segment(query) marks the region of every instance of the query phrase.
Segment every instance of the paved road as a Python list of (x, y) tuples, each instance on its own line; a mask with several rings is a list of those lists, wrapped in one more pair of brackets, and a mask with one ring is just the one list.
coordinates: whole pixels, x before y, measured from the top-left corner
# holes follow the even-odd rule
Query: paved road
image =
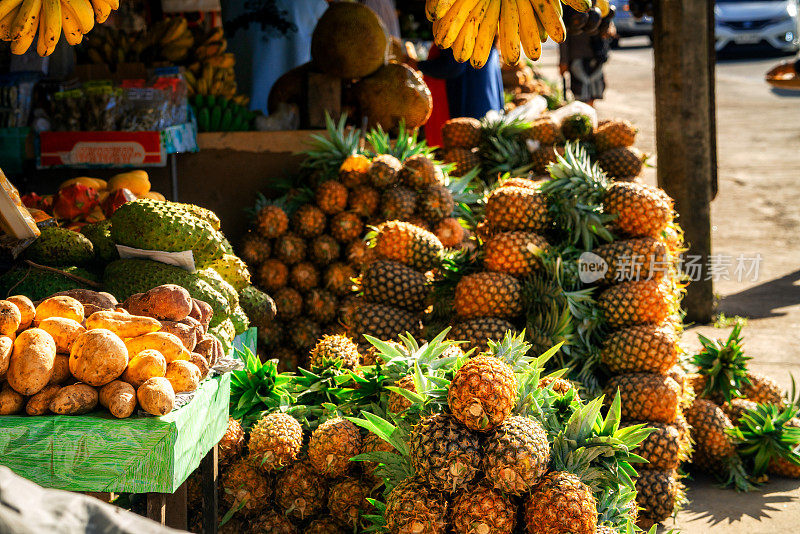
[[(728, 315), (749, 317), (744, 333), (746, 350), (753, 358), (752, 367), (777, 378), (784, 388), (790, 386), (790, 372), (800, 379), (800, 250), (795, 237), (800, 221), (800, 92), (790, 95), (773, 92), (763, 81), (764, 73), (787, 56), (767, 56), (762, 52), (719, 59), (717, 70), (717, 90), (719, 194), (712, 206), (714, 253), (731, 256), (760, 254), (762, 259), (756, 280), (730, 278), (716, 282), (715, 291), (720, 297), (719, 309)], [(685, 534), (786, 534), (800, 532), (800, 481), (776, 479), (756, 494), (741, 494), (716, 488), (712, 480), (701, 476), (686, 482), (691, 502), (672, 525)], [(645, 39), (631, 39), (622, 42), (623, 49), (613, 51), (606, 68), (607, 90), (605, 97), (597, 106), (601, 117), (620, 117), (632, 120), (640, 130), (637, 140), (639, 148), (655, 155), (652, 52)], [(687, 331), (683, 341), (688, 347), (697, 346), (696, 335), (698, 331), (713, 337), (726, 337), (729, 329), (719, 330), (709, 326), (697, 326)], [(557, 52), (549, 47), (542, 56), (542, 68), (548, 76), (556, 77)], [(655, 183), (655, 168), (646, 169), (645, 179)]]

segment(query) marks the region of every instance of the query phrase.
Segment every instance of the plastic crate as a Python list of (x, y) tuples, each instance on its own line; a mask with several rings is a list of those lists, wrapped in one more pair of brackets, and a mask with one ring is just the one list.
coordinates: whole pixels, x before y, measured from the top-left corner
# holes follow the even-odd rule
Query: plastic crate
[(23, 166), (26, 155), (26, 146), (27, 140), (30, 130), (28, 127), (20, 127), (16, 128), (0, 128), (0, 168), (9, 176), (20, 175), (23, 171)]

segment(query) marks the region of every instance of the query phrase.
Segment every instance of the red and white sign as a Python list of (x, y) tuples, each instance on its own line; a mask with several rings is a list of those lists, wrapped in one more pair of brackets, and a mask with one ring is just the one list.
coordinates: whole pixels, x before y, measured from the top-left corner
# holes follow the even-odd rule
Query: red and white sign
[(155, 166), (164, 166), (166, 162), (166, 151), (162, 143), (160, 132), (154, 131), (130, 132), (41, 132), (40, 137), (40, 159), (39, 164), (41, 168), (61, 166), (134, 166), (138, 167)]

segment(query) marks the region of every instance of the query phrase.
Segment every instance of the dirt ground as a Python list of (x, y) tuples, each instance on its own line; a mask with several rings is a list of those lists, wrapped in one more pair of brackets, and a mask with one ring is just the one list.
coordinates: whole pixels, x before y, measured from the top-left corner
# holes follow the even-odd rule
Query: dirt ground
[[(800, 93), (774, 93), (763, 80), (764, 72), (783, 58), (759, 52), (721, 58), (717, 67), (717, 93), (719, 193), (712, 206), (713, 250), (723, 261), (743, 255), (748, 268), (758, 265), (756, 276), (739, 277), (732, 267), (729, 279), (720, 278), (715, 284), (719, 311), (729, 317), (737, 315), (748, 318), (744, 333), (745, 351), (753, 357), (752, 368), (776, 378), (785, 389), (791, 385), (790, 373), (800, 380), (800, 248), (794, 241), (794, 232), (800, 223)], [(775, 479), (756, 493), (742, 494), (717, 488), (714, 481), (701, 475), (686, 481), (690, 505), (666, 526), (688, 534), (779, 534), (800, 532), (800, 481)], [(644, 39), (623, 40), (622, 49), (613, 51), (606, 69), (607, 93), (597, 106), (601, 118), (621, 117), (633, 121), (639, 129), (637, 147), (655, 156), (652, 51)], [(730, 328), (715, 328), (710, 325), (695, 325), (687, 330), (683, 342), (689, 348), (698, 346), (696, 333), (726, 338)], [(556, 78), (557, 51), (547, 48), (542, 61), (545, 75)], [(646, 179), (655, 184), (655, 168), (646, 169)], [(657, 156), (650, 162), (657, 166)]]

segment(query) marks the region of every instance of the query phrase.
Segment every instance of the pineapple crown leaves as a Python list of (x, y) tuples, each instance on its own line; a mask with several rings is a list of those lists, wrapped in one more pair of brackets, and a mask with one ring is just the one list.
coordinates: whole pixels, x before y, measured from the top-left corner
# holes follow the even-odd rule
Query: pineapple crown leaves
[(788, 423), (798, 414), (798, 407), (790, 405), (783, 409), (773, 404), (759, 404), (755, 408), (744, 413), (740, 418), (737, 427), (725, 430), (733, 439), (736, 444), (739, 455), (751, 464), (750, 474), (756, 478), (764, 475), (771, 460), (776, 459), (781, 459), (800, 466), (800, 428), (795, 427)]
[(478, 181), (479, 171), (478, 167), (472, 169), (460, 177), (455, 178), (450, 176), (448, 172), (445, 175), (445, 185), (450, 192), (456, 205), (465, 210), (470, 210), (470, 206), (476, 204), (484, 198), (485, 194)]
[(535, 358), (527, 355), (531, 348), (531, 344), (525, 341), (525, 331), (517, 333), (510, 331), (506, 332), (502, 340), (498, 342), (493, 340), (487, 340), (489, 350), (485, 353), (502, 361), (507, 364), (517, 373), (523, 372), (533, 364)]
[(433, 149), (423, 140), (418, 139), (418, 129), (406, 130), (405, 120), (401, 120), (398, 127), (397, 138), (393, 144), (389, 133), (384, 131), (380, 125), (366, 133), (366, 140), (371, 146), (373, 155), (389, 154), (395, 157), (402, 162), (409, 157), (420, 154), (429, 156), (433, 153)]
[(303, 168), (322, 171), (326, 175), (336, 174), (346, 158), (351, 155), (361, 153), (361, 130), (354, 128), (348, 130), (346, 126), (347, 115), (343, 113), (337, 122), (326, 112), (326, 123), (327, 137), (316, 134), (312, 135), (309, 149), (299, 153), (305, 156), (305, 160), (300, 164)]
[(598, 525), (609, 526), (615, 529), (619, 532), (632, 533), (640, 531), (636, 526), (630, 514), (630, 509), (637, 506), (636, 501), (636, 491), (632, 488), (625, 486), (619, 486), (618, 488), (605, 491), (597, 496)]
[(276, 360), (270, 360), (263, 363), (248, 347), (243, 351), (237, 349), (237, 355), (244, 363), (244, 369), (232, 371), (231, 375), (230, 416), (241, 421), (243, 427), (248, 428), (266, 412), (273, 411), (289, 411), (295, 400), (290, 390), (293, 379), (292, 375), (278, 373)]
[(591, 250), (601, 243), (614, 241), (614, 237), (605, 226), (616, 217), (603, 212), (602, 199), (608, 187), (607, 178), (596, 163), (592, 163), (585, 149), (578, 144), (567, 143), (564, 155), (557, 155), (557, 162), (550, 164), (548, 168), (551, 179), (542, 185), (542, 191), (548, 199), (549, 210), (556, 222), (556, 226), (566, 233), (565, 240), (572, 245), (580, 246), (585, 250)]
[(395, 452), (380, 451), (363, 453), (351, 458), (351, 461), (362, 461), (379, 463), (375, 473), (384, 480), (386, 495), (390, 492), (392, 488), (404, 480), (414, 475), (414, 471), (410, 459), (409, 443), (410, 427), (401, 420), (397, 425), (371, 412), (363, 411), (360, 418), (348, 417), (346, 419), (376, 435), (394, 448)]
[(285, 195), (275, 199), (269, 199), (261, 192), (256, 192), (256, 200), (254, 206), (250, 208), (245, 208), (244, 211), (247, 216), (252, 222), (260, 211), (267, 206), (274, 206), (282, 209), (289, 215), (292, 210), (289, 204), (287, 196)]
[(718, 340), (711, 340), (699, 333), (698, 337), (703, 347), (701, 351), (693, 356), (693, 362), (697, 367), (700, 374), (708, 377), (703, 395), (720, 394), (728, 402), (733, 398), (742, 397), (741, 389), (750, 383), (747, 373), (747, 363), (751, 358), (744, 355), (742, 348), (741, 324), (737, 322), (726, 341)]

